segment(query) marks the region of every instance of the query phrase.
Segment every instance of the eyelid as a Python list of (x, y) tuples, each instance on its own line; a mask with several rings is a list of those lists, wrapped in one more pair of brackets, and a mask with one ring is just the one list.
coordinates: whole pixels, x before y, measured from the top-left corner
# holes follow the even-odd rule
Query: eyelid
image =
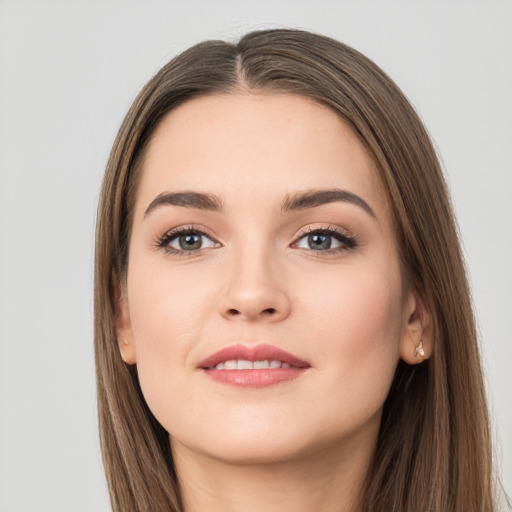
[(172, 236), (183, 233), (190, 232), (196, 232), (206, 236), (213, 239), (216, 237), (211, 233), (209, 229), (201, 225), (193, 224), (188, 224), (184, 225), (177, 226), (166, 231), (162, 236), (162, 238), (166, 236)]
[(344, 238), (355, 238), (350, 231), (341, 227), (337, 225), (323, 223), (325, 224), (313, 225), (308, 225), (300, 229), (295, 236), (295, 240), (296, 240), (310, 234), (319, 232), (323, 232), (332, 234), (336, 234)]

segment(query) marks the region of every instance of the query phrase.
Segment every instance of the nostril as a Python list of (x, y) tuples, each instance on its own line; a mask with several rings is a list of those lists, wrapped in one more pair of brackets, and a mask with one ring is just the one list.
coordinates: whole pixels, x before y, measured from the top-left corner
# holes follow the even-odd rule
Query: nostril
[[(264, 316), (268, 315), (272, 315), (276, 313), (276, 309), (274, 308), (267, 308), (263, 310), (262, 310), (260, 314)], [(232, 316), (240, 315), (241, 313), (240, 311), (234, 308), (232, 308), (228, 310), (228, 314)]]

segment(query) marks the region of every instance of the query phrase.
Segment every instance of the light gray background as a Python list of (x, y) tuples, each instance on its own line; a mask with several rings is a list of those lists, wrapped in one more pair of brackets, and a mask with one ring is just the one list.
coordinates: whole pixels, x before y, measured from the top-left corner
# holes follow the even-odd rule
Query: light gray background
[(206, 38), (234, 39), (250, 29), (283, 26), (312, 29), (351, 44), (377, 62), (396, 80), (421, 113), (442, 155), (460, 223), (478, 317), (499, 459), (506, 489), (512, 490), (512, 377), (512, 9), (511, 1), (276, 1), (187, 1), (39, 2), (0, 1), (0, 512), (105, 511), (109, 509), (97, 438), (92, 338), (92, 279), (94, 218), (99, 186), (109, 149), (122, 119), (136, 93), (155, 71), (179, 51)]

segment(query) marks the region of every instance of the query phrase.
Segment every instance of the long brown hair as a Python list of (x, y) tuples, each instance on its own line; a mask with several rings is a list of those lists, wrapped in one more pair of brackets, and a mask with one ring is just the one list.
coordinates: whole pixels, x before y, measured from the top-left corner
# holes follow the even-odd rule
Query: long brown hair
[(113, 511), (182, 511), (178, 484), (172, 460), (168, 435), (145, 404), (138, 382), (136, 366), (127, 366), (120, 357), (115, 327), (117, 281), (125, 279), (133, 205), (140, 173), (138, 163), (156, 126), (171, 109), (195, 96), (216, 93), (235, 93), (241, 90), (266, 93), (285, 92), (306, 96), (330, 107), (355, 129), (374, 157), (393, 210), (398, 245), (405, 274), (421, 294), (434, 322), (434, 350), (430, 360), (414, 367), (400, 362), (384, 408), (377, 447), (364, 492), (364, 512), (489, 512), (494, 511), (492, 459), (487, 408), (470, 295), (451, 204), (440, 165), (426, 129), (402, 92), (382, 70), (359, 52), (330, 38), (298, 30), (271, 30), (248, 33), (236, 44), (211, 40), (192, 47), (164, 66), (144, 87), (124, 119), (108, 161), (98, 208), (95, 275), (95, 343), (101, 444)]

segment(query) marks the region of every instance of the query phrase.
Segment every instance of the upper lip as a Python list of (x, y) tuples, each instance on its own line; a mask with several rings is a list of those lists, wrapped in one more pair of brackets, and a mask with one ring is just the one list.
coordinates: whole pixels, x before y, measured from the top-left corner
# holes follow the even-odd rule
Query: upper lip
[(248, 346), (241, 344), (236, 344), (222, 349), (207, 357), (198, 364), (198, 367), (205, 369), (214, 367), (218, 364), (230, 360), (265, 361), (277, 360), (288, 364), (293, 367), (305, 368), (310, 366), (308, 363), (285, 351), (274, 346), (266, 344), (262, 344), (254, 346)]

